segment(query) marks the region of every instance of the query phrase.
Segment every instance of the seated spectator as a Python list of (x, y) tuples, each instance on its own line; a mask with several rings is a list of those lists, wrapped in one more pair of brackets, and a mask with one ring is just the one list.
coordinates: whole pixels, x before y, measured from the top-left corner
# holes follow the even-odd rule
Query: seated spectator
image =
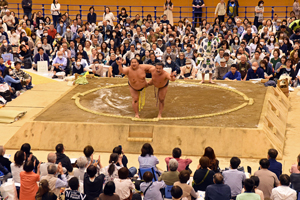
[(264, 70), (264, 73), (265, 79), (272, 80), (274, 79), (274, 75), (272, 67), (272, 66), (273, 65), (269, 66), (267, 61), (266, 60), (262, 60), (260, 63), (260, 67)]
[(7, 40), (3, 40), (3, 42), (0, 48), (0, 54), (2, 54), (13, 53), (12, 48), (12, 46), (8, 44)]
[(72, 174), (80, 180), (78, 181), (83, 181), (84, 177), (84, 176), (88, 162), (87, 158), (84, 156), (82, 156), (78, 158), (76, 162), (78, 168), (75, 168), (74, 170), (74, 174)]
[(270, 167), (270, 163), (268, 159), (261, 159), (259, 165), (260, 163), (260, 170), (256, 171), (253, 175), (258, 177), (260, 181), (258, 186), (257, 188), (263, 192), (264, 196), (265, 199), (270, 198), (272, 191), (272, 189), (278, 185), (279, 185), (279, 181), (275, 173), (272, 172), (267, 169)]
[(166, 184), (167, 185), (172, 185), (177, 181), (179, 181), (179, 172), (177, 171), (178, 165), (178, 164), (177, 160), (173, 158), (169, 161), (169, 165), (168, 167), (170, 170), (171, 171), (163, 172), (161, 175), (158, 180), (158, 181), (162, 181), (163, 180)]
[(196, 192), (199, 190), (201, 191), (205, 191), (207, 187), (208, 186), (214, 184), (213, 181), (213, 176), (215, 173), (211, 170), (208, 169), (210, 162), (209, 158), (205, 156), (204, 156), (200, 158), (198, 167), (194, 174), (193, 181), (193, 187)]
[(3, 181), (5, 182), (8, 180), (6, 179), (12, 178), (12, 174), (5, 168), (0, 164), (0, 171), (4, 174), (3, 179)]
[(224, 59), (223, 57), (220, 61), (220, 65), (216, 67), (215, 73), (214, 76), (216, 77), (213, 77), (217, 80), (223, 80), (223, 78), (230, 69), (229, 68), (226, 63), (225, 57)]
[(20, 173), (20, 181), (21, 185), (20, 190), (20, 199), (25, 199), (30, 200), (35, 199), (36, 194), (38, 190), (38, 186), (37, 183), (40, 179), (40, 173), (39, 168), (40, 170), (40, 164), (36, 167), (37, 169), (37, 173), (34, 173), (33, 171), (35, 167), (34, 164), (38, 163), (33, 161), (33, 156), (31, 155), (28, 160), (25, 161), (23, 169), (25, 170), (21, 172)]
[(5, 68), (4, 77), (4, 82), (5, 82), (10, 86), (16, 90), (14, 91), (19, 91), (23, 89), (21, 82), (18, 78), (14, 76), (13, 69), (11, 67), (7, 67)]
[(287, 74), (289, 78), (289, 84), (290, 82), (293, 86), (293, 83), (295, 83), (296, 76), (295, 71), (293, 68), (291, 59), (287, 59), (286, 64), (285, 66), (281, 65), (277, 70), (277, 76), (276, 74), (277, 79), (280, 79), (280, 76), (284, 74)]
[(159, 161), (156, 156), (153, 155), (153, 149), (151, 145), (152, 144), (146, 143), (142, 146), (141, 153), (141, 154), (138, 158), (139, 164), (139, 168), (154, 168), (154, 169), (159, 176), (160, 174), (161, 173), (157, 170), (156, 166), (159, 162)]
[(148, 64), (156, 66), (155, 65), (155, 64), (160, 62), (156, 57), (154, 53), (152, 53), (149, 55), (150, 59), (145, 63)]
[(264, 79), (264, 70), (261, 68), (259, 66), (257, 62), (253, 62), (252, 64), (252, 68), (251, 68), (248, 70), (246, 79), (247, 81), (251, 79), (260, 79), (258, 78)]
[(224, 77), (223, 76), (223, 80), (224, 80), (240, 81), (241, 79), (241, 73), (237, 71), (237, 65), (233, 64), (230, 68), (230, 71), (226, 73)]
[(246, 177), (246, 175), (242, 172), (236, 169), (239, 167), (239, 166), (241, 162), (239, 158), (237, 157), (232, 157), (230, 161), (230, 169), (222, 172), (224, 179), (224, 184), (230, 185), (229, 186), (231, 190), (231, 198), (235, 199), (237, 195), (238, 195), (241, 193), (243, 186), (243, 182), (245, 181)]
[(75, 62), (71, 65), (73, 66), (72, 69), (72, 75), (76, 74), (80, 74), (79, 75), (83, 73), (84, 73), (84, 67), (81, 63), (81, 59), (79, 57), (78, 59), (77, 57), (76, 62)]
[[(47, 175), (48, 173), (48, 166), (56, 163), (57, 157), (55, 153), (49, 153), (47, 157), (47, 161), (49, 162), (45, 163), (42, 163), (40, 167), (40, 173), (41, 171), (40, 176), (42, 177)], [(66, 169), (64, 169), (64, 172), (66, 172)]]
[(180, 67), (187, 65), (186, 64), (186, 60), (185, 56), (183, 52), (180, 52), (179, 54), (179, 58), (176, 59), (176, 64)]
[(175, 182), (173, 187), (178, 186), (182, 189), (183, 195), (182, 193), (182, 197), (186, 197), (189, 200), (193, 199), (192, 198), (192, 197), (196, 199), (198, 196), (194, 189), (191, 185), (188, 184), (188, 182), (190, 178), (190, 172), (188, 170), (184, 170), (180, 172), (179, 177), (179, 181)]
[(131, 199), (132, 193), (131, 191), (136, 188), (133, 182), (128, 178), (129, 174), (129, 170), (125, 167), (122, 167), (122, 168), (118, 170), (118, 177), (120, 178), (116, 178), (115, 177), (114, 182), (116, 189), (115, 193), (119, 196), (121, 200), (124, 200)]
[(31, 56), (32, 58), (32, 53), (30, 49), (27, 49), (25, 45), (21, 45), (20, 48), (21, 52), (20, 53), (20, 57), (19, 57), (21, 60), (25, 69), (31, 69), (32, 67), (32, 63)]
[[(123, 167), (122, 161), (122, 157), (120, 154), (120, 156), (116, 153), (112, 153), (110, 156), (109, 165), (101, 169), (103, 173), (105, 176), (105, 182), (112, 181), (116, 178), (118, 178), (118, 170)], [(117, 162), (120, 165), (118, 166), (117, 167)]]
[(178, 67), (174, 61), (173, 63), (171, 56), (167, 55), (169, 56), (166, 56), (166, 62), (164, 68), (171, 68), (172, 73), (173, 72), (176, 71), (177, 74), (180, 74), (180, 70), (179, 65)]
[(57, 198), (57, 196), (52, 192), (50, 190), (48, 181), (44, 179), (40, 181), (38, 191), (37, 191), (35, 199), (38, 200), (56, 200)]
[(242, 73), (241, 74), (241, 78), (242, 80), (246, 80), (247, 73), (248, 71), (251, 67), (249, 63), (248, 64), (246, 55), (241, 55), (240, 60), (241, 61), (237, 64), (237, 68), (238, 72)]
[(243, 193), (239, 194), (236, 198), (236, 200), (250, 200), (248, 199), (255, 200), (260, 200), (260, 196), (257, 194), (253, 192), (254, 188), (254, 181), (251, 179), (246, 179), (244, 183), (244, 185), (245, 193)]
[[(47, 180), (49, 184), (50, 191), (52, 192), (57, 196), (59, 196), (60, 193), (60, 189), (63, 188), (67, 187), (68, 185), (67, 179), (65, 173), (64, 175), (63, 169), (61, 164), (55, 165), (57, 164), (51, 164), (47, 167), (48, 173), (46, 176), (41, 177), (41, 180)], [(60, 172), (60, 177), (62, 178), (58, 178), (55, 176), (58, 170), (59, 174)]]
[(10, 172), (11, 172), (11, 166), (10, 168), (11, 162), (8, 158), (4, 157), (5, 153), (5, 149), (4, 146), (1, 145), (0, 148), (0, 164), (4, 167)]
[(110, 181), (106, 183), (104, 187), (104, 190), (102, 194), (100, 194), (99, 199), (100, 200), (120, 200), (120, 197), (116, 194), (115, 193), (116, 187), (113, 181)]
[(263, 59), (260, 57), (260, 53), (261, 52), (257, 51), (254, 53), (254, 57), (249, 61), (253, 64), (254, 62), (259, 63), (261, 63), (259, 62)]
[(73, 177), (69, 180), (68, 184), (70, 188), (70, 190), (65, 190), (65, 200), (84, 200), (86, 197), (86, 195), (81, 193), (78, 191), (79, 187), (79, 182), (78, 178), (74, 177)]
[(53, 74), (54, 74), (52, 78), (55, 79), (53, 78), (58, 78), (58, 76), (56, 76), (56, 73), (59, 72), (65, 72), (65, 75), (68, 75), (69, 73), (69, 69), (67, 67), (67, 60), (64, 56), (63, 58), (63, 54), (60, 50), (59, 52), (58, 50), (57, 55), (53, 61), (52, 65), (54, 66)]
[(171, 190), (172, 199), (175, 200), (180, 200), (184, 198), (181, 198), (183, 194), (183, 192), (181, 188), (182, 187), (177, 186), (173, 186)]
[(269, 170), (277, 175), (278, 179), (279, 177), (282, 173), (282, 164), (280, 162), (276, 161), (276, 158), (278, 154), (278, 151), (275, 149), (269, 149), (268, 154), (268, 158), (270, 163), (270, 167), (267, 169)]
[(166, 156), (165, 161), (167, 165), (169, 171), (169, 161), (174, 158), (175, 159), (177, 160), (178, 164), (178, 166), (177, 171), (182, 172), (180, 171), (187, 169), (188, 171), (189, 167), (189, 164), (193, 163), (192, 162), (192, 160), (188, 158), (186, 159), (182, 159), (180, 158), (182, 153), (180, 148), (174, 148), (172, 152), (172, 156), (174, 157), (167, 157)]
[(231, 190), (229, 186), (225, 184), (224, 185), (224, 180), (222, 175), (221, 173), (217, 173), (213, 176), (213, 180), (214, 184), (213, 185), (209, 185), (206, 189), (205, 195), (205, 199), (210, 200), (221, 200), (219, 199), (226, 200), (230, 200), (231, 198)]
[(150, 172), (148, 171), (143, 174), (143, 180), (146, 182), (142, 182), (140, 185), (140, 189), (143, 193), (144, 195), (144, 200), (154, 200), (152, 199), (159, 200), (163, 200), (162, 195), (160, 191), (160, 189), (167, 187), (165, 186), (167, 185), (163, 182), (165, 181), (158, 181), (152, 182), (153, 176), (154, 175)]
[[(123, 166), (127, 168), (127, 166), (128, 160), (126, 155), (125, 154), (121, 145), (118, 146), (113, 149), (113, 153), (117, 153), (118, 155), (122, 157), (122, 162)], [(133, 177), (137, 172), (137, 169), (135, 167), (131, 167), (127, 170), (129, 170), (129, 177)], [(119, 162), (118, 164), (117, 162), (117, 166), (120, 166)]]
[[(255, 193), (259, 195), (261, 199), (262, 200), (264, 200), (264, 195), (262, 191), (258, 189), (257, 188), (259, 184), (260, 181), (258, 177), (256, 176), (252, 176), (249, 178), (253, 180), (255, 185), (254, 188)], [(242, 190), (242, 193), (246, 192), (245, 191), (244, 187)]]
[(88, 161), (88, 164), (91, 164), (89, 163), (93, 164), (94, 160), (93, 162), (92, 157), (94, 150), (95, 149), (91, 146), (89, 145), (85, 147), (83, 151), (83, 152), (86, 157)]
[[(23, 151), (17, 151), (14, 156), (14, 163), (11, 163), (11, 172), (13, 180), (16, 183), (20, 183), (20, 173), (25, 170), (23, 170), (23, 167), (25, 159), (25, 155)], [(19, 195), (20, 187), (16, 187), (18, 196), (19, 198)]]
[(38, 52), (34, 57), (34, 62), (35, 64), (33, 65), (33, 69), (38, 70), (37, 67), (39, 61), (47, 61), (48, 65), (48, 70), (50, 69), (49, 62), (49, 58), (47, 54), (45, 52), (44, 54), (44, 49), (41, 47), (38, 48)]
[(92, 63), (94, 63), (89, 66), (90, 67), (94, 75), (99, 77), (103, 77), (103, 65), (101, 64), (99, 64), (99, 60), (98, 59), (94, 59)]
[(26, 86), (26, 89), (31, 89), (32, 87), (31, 85), (32, 77), (27, 73), (21, 69), (21, 63), (17, 61), (17, 62), (14, 63), (15, 67), (15, 69), (13, 71), (13, 76), (17, 78), (21, 81), (21, 84)]
[(84, 176), (84, 180), (83, 184), (84, 188), (84, 194), (86, 194), (86, 200), (93, 200), (101, 194), (104, 182), (104, 174), (100, 174), (99, 176), (96, 176), (97, 172), (97, 167), (99, 163), (94, 163), (92, 166), (90, 162), (90, 164), (87, 168), (87, 170)]
[(56, 160), (56, 164), (61, 163), (61, 164), (64, 169), (65, 167), (68, 172), (72, 172), (73, 171), (73, 167), (71, 163), (70, 158), (64, 154), (65, 150), (64, 145), (60, 143), (56, 147), (56, 154), (57, 158)]
[(219, 166), (219, 162), (216, 158), (214, 151), (211, 147), (206, 147), (204, 151), (203, 157), (204, 156), (205, 156), (209, 158), (210, 162), (208, 168), (212, 170), (216, 173), (218, 173), (220, 171)]
[(286, 174), (281, 174), (279, 178), (280, 183), (279, 186), (273, 189), (272, 190), (271, 199), (274, 200), (297, 200), (297, 192), (289, 187), (290, 183), (290, 177)]
[(187, 59), (186, 61), (186, 65), (180, 68), (181, 74), (180, 73), (180, 78), (185, 79), (195, 79), (197, 70), (192, 64), (191, 59)]
[[(300, 190), (300, 173), (294, 172), (296, 173), (293, 173), (290, 175), (291, 187), (292, 188), (297, 191), (297, 194), (299, 194)], [(299, 170), (300, 168), (300, 162), (298, 162), (297, 166), (297, 170)], [(290, 169), (294, 171), (296, 170), (294, 169)]]
[(299, 169), (298, 171), (298, 166), (300, 165), (298, 165), (300, 161), (300, 153), (297, 157), (297, 163), (293, 164), (291, 167), (290, 172), (291, 174), (296, 173), (300, 173)]
[(30, 153), (31, 147), (29, 143), (24, 143), (21, 147), (21, 149), (19, 149), (25, 153), (25, 161), (31, 160), (31, 161), (35, 162), (35, 172), (37, 172), (37, 166), (38, 166), (40, 162), (39, 161), (32, 153), (31, 151)]

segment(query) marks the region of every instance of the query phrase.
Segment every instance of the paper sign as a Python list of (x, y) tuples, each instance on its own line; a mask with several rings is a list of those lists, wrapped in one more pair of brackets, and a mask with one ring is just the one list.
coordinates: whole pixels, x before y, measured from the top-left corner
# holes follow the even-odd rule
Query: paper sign
[(37, 64), (37, 68), (39, 73), (47, 74), (48, 72), (48, 62), (46, 61), (38, 61)]
[(3, 58), (4, 62), (9, 61), (7, 60), (13, 61), (13, 54), (9, 53), (5, 53), (7, 54), (2, 54), (1, 57)]

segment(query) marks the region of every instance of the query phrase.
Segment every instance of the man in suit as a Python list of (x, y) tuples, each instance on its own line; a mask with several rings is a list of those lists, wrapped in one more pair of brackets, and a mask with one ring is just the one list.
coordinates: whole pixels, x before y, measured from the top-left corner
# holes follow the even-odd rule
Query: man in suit
[(35, 63), (33, 67), (36, 71), (37, 69), (37, 65), (38, 61), (47, 61), (48, 63), (48, 70), (50, 69), (49, 64), (49, 58), (47, 54), (45, 52), (44, 54), (44, 49), (41, 47), (38, 48), (38, 52), (34, 57), (34, 61)]
[(275, 149), (269, 149), (268, 154), (268, 158), (270, 163), (270, 167), (268, 169), (272, 172), (276, 174), (279, 180), (279, 177), (282, 173), (282, 164), (280, 162), (276, 161), (276, 158), (278, 154), (278, 151)]

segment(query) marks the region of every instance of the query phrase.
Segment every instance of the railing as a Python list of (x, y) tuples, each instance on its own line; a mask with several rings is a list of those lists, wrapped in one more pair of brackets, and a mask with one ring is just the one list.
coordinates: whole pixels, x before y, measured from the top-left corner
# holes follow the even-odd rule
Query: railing
[[(83, 18), (81, 19), (85, 21), (87, 17), (86, 17), (89, 11), (89, 7), (94, 6), (97, 17), (97, 21), (102, 21), (103, 12), (105, 7), (109, 7), (111, 11), (116, 15), (116, 22), (120, 11), (123, 7), (126, 9), (129, 16), (131, 18), (138, 14), (140, 15), (142, 19), (146, 17), (149, 13), (151, 15), (153, 20), (158, 16), (162, 15), (164, 11), (162, 6), (127, 6), (105, 5), (73, 5), (61, 4), (61, 13), (67, 12), (71, 18), (75, 18), (78, 13)], [(275, 14), (277, 14), (281, 20), (283, 18), (288, 18), (290, 10), (292, 12), (292, 6), (264, 6), (264, 19), (273, 19)], [(193, 8), (190, 6), (174, 6), (173, 13), (174, 24), (175, 23), (184, 18), (186, 18), (190, 21), (194, 22), (195, 21)], [(255, 14), (254, 15), (255, 6), (239, 6), (239, 18), (247, 18), (253, 22)], [(51, 16), (50, 8), (52, 4), (34, 4), (31, 12), (36, 12), (41, 11), (44, 17), (47, 16)], [(215, 17), (214, 16), (215, 6), (209, 6), (203, 8), (202, 12), (202, 19), (205, 19), (209, 22), (213, 22)], [(9, 9), (15, 12), (19, 19), (23, 17), (23, 11), (21, 3), (9, 3)]]

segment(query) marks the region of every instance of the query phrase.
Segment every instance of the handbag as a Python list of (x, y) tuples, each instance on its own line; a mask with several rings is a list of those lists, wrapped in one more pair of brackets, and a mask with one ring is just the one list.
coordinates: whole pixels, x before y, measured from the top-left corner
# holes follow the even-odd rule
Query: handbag
[(204, 182), (208, 175), (210, 170), (207, 170), (207, 172), (202, 180), (202, 181), (197, 184), (193, 181), (192, 185), (194, 186), (195, 185), (200, 185)]

